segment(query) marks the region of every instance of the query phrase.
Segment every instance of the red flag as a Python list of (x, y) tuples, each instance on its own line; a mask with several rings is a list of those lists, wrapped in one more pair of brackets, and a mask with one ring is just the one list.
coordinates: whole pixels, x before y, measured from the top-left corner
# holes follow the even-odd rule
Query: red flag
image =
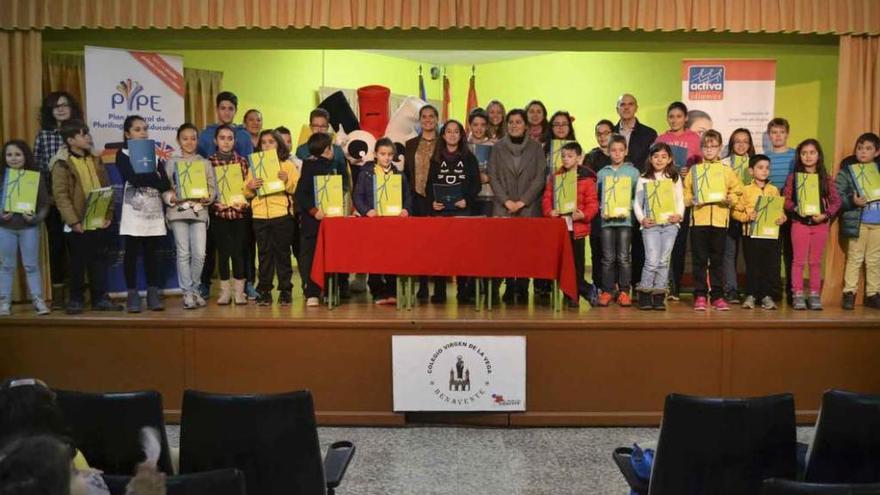
[[(471, 112), (474, 108), (478, 107), (477, 95), (475, 87), (475, 75), (472, 71), (472, 75), (470, 78), (469, 88), (467, 100), (467, 113), (466, 122), (469, 117)], [(469, 129), (469, 124), (467, 126)]]
[(445, 124), (449, 119), (450, 92), (450, 87), (449, 80), (445, 74), (443, 76), (443, 95), (442, 106), (441, 119)]

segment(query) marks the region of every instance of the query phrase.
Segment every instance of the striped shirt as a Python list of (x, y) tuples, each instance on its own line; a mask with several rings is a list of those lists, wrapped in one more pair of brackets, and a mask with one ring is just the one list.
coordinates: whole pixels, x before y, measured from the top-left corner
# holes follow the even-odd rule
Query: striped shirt
[(775, 152), (770, 150), (765, 153), (770, 159), (771, 164), (770, 171), (768, 178), (768, 182), (774, 185), (781, 191), (784, 189), (787, 177), (794, 171), (795, 148), (788, 148), (782, 152)]

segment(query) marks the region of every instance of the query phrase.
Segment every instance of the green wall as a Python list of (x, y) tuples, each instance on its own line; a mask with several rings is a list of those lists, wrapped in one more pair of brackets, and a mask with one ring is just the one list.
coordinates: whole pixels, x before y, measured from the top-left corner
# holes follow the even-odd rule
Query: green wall
[[(835, 46), (797, 46), (789, 48), (769, 45), (668, 51), (634, 52), (612, 51), (551, 53), (504, 61), (476, 65), (478, 97), (481, 105), (496, 97), (509, 108), (524, 104), (532, 98), (541, 98), (551, 112), (563, 108), (576, 116), (575, 128), (582, 141), (592, 145), (592, 125), (601, 118), (616, 120), (614, 105), (621, 92), (632, 92), (639, 100), (639, 119), (661, 132), (665, 128), (665, 110), (669, 102), (680, 99), (680, 68), (682, 58), (773, 58), (777, 60), (776, 114), (788, 118), (792, 124), (791, 142), (817, 136), (829, 151), (833, 149), (837, 70), (837, 50)], [(294, 129), (306, 121), (308, 112), (316, 103), (316, 90), (320, 85), (353, 88), (369, 84), (383, 84), (395, 93), (416, 94), (419, 62), (351, 50), (264, 50), (218, 51), (181, 51), (186, 66), (224, 71), (224, 88), (238, 93), (242, 110), (253, 107), (263, 110), (265, 126), (286, 125)], [(464, 119), (470, 65), (445, 66), (451, 81), (452, 117)], [(430, 98), (441, 98), (440, 83), (425, 77)], [(425, 73), (430, 64), (424, 63)]]

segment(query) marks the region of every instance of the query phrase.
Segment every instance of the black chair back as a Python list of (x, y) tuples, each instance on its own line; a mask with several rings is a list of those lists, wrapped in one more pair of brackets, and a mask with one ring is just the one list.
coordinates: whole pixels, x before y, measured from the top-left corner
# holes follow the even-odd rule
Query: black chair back
[(866, 395), (838, 390), (831, 390), (824, 393), (821, 409), (809, 451), (805, 476), (806, 481), (817, 483), (880, 483), (880, 395)]
[(774, 479), (770, 479), (764, 481), (762, 495), (880, 495), (880, 484), (821, 484), (807, 483), (788, 480)]
[(108, 474), (130, 475), (135, 472), (136, 465), (145, 460), (141, 442), (141, 428), (147, 426), (155, 428), (159, 434), (161, 451), (158, 466), (163, 473), (173, 474), (171, 459), (165, 428), (161, 395), (155, 391), (146, 391), (115, 393), (92, 393), (56, 390), (56, 399), (77, 446), (92, 467), (99, 469)]
[(666, 399), (663, 418), (649, 488), (650, 495), (673, 495), (704, 493), (719, 495), (759, 494), (763, 479), (774, 477), (794, 478), (797, 469), (794, 401), (791, 394), (745, 399), (705, 398), (671, 394)]
[[(237, 469), (224, 469), (200, 473), (172, 476), (166, 477), (166, 495), (246, 495), (244, 475)], [(110, 490), (111, 495), (126, 495), (126, 488), (132, 476), (110, 475), (103, 475), (104, 479)]]
[(180, 473), (187, 473), (226, 468), (236, 468), (244, 472), (248, 493), (264, 495), (324, 494), (326, 489), (311, 392), (303, 391), (273, 395), (220, 395), (187, 390), (184, 394), (181, 425)]

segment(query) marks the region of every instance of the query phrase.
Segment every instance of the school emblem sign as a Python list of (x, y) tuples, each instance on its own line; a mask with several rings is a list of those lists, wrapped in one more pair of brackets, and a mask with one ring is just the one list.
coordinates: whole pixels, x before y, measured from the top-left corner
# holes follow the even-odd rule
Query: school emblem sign
[(519, 336), (491, 337), (485, 336), (392, 336), (394, 411), (525, 411), (525, 337)]

